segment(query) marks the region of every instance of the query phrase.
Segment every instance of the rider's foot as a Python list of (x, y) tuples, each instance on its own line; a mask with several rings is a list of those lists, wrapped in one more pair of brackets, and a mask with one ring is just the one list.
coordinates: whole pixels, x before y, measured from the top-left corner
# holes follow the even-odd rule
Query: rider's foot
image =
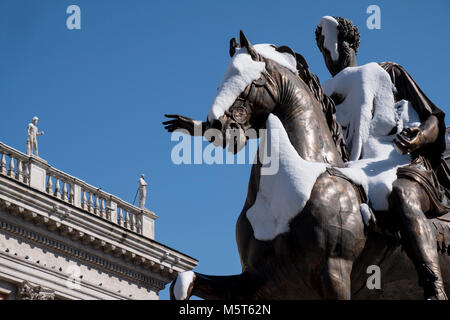
[(442, 279), (438, 278), (435, 272), (433, 272), (432, 268), (426, 264), (421, 264), (421, 283), (424, 289), (424, 298), (427, 300), (448, 300), (445, 292), (443, 283)]
[(430, 290), (425, 290), (424, 292), (424, 296), (426, 300), (448, 300), (448, 299), (444, 290), (442, 286), (432, 286), (434, 287)]

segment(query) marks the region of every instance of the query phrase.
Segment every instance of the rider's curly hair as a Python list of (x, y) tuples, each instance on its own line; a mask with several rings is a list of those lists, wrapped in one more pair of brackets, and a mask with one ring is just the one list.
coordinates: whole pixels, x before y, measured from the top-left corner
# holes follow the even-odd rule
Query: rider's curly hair
[[(338, 42), (346, 41), (350, 47), (354, 49), (355, 53), (357, 53), (360, 42), (360, 34), (357, 26), (354, 25), (350, 19), (339, 17), (332, 16), (338, 23)], [(316, 41), (318, 45), (320, 37), (322, 28), (318, 26), (315, 31)]]
[(357, 26), (354, 25), (350, 19), (339, 17), (334, 17), (338, 22), (338, 41), (345, 41), (351, 45), (349, 46), (355, 50), (355, 53), (357, 53), (360, 42), (360, 34)]

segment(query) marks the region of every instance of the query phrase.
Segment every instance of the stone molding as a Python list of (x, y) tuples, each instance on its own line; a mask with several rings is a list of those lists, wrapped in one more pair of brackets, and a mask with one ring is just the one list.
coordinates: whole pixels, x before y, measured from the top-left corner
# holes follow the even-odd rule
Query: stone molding
[[(90, 245), (94, 250), (98, 250), (122, 259), (127, 263), (131, 262), (161, 276), (170, 280), (174, 279), (179, 272), (193, 269), (197, 264), (196, 260), (145, 237), (116, 226), (69, 205), (60, 203), (43, 194), (6, 177), (0, 175), (0, 207), (13, 216), (22, 218), (26, 222), (68, 238), (74, 241), (79, 241), (84, 245)], [(5, 228), (9, 228), (5, 223), (1, 224)], [(160, 284), (155, 286), (159, 288)]]
[[(17, 300), (17, 287), (23, 280), (27, 280), (31, 283), (48, 283), (41, 285), (46, 288), (53, 288), (55, 291), (55, 299), (60, 298), (64, 300), (94, 300), (98, 299), (107, 300), (129, 300), (130, 296), (122, 293), (120, 290), (116, 291), (110, 289), (104, 288), (97, 283), (83, 279), (80, 283), (80, 288), (76, 289), (67, 286), (68, 275), (52, 267), (34, 263), (25, 257), (17, 255), (12, 252), (0, 252), (0, 258), (3, 260), (3, 264), (0, 264), (0, 272), (1, 276), (0, 280), (12, 284), (15, 288), (14, 296)], [(21, 265), (21, 269), (19, 272), (14, 266)]]
[[(164, 282), (145, 275), (141, 273), (108, 261), (103, 258), (78, 249), (56, 240), (23, 228), (5, 221), (0, 221), (0, 230), (7, 232), (41, 245), (70, 257), (83, 261), (85, 263), (101, 268), (101, 270), (106, 270), (117, 275), (122, 278), (127, 278), (131, 280), (142, 284), (147, 287), (154, 289), (158, 291), (163, 289), (166, 286)], [(152, 270), (159, 271), (158, 268), (152, 268)]]

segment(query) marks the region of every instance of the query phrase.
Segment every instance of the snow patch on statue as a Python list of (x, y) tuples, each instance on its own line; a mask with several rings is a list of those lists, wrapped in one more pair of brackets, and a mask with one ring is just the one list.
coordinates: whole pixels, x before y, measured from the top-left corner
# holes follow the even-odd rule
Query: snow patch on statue
[(409, 154), (403, 155), (398, 153), (395, 149), (394, 138), (403, 128), (420, 126), (419, 118), (411, 103), (405, 100), (395, 103), (393, 93), (395, 89), (387, 72), (376, 63), (371, 63), (358, 67), (348, 67), (324, 84), (324, 92), (328, 95), (335, 93), (342, 95), (345, 99), (342, 103), (336, 106), (336, 118), (343, 127), (344, 134), (350, 153), (350, 162), (346, 163), (346, 168), (337, 168), (353, 181), (361, 185), (367, 193), (373, 209), (378, 210), (388, 210), (388, 197), (392, 190), (392, 184), (396, 179), (396, 168), (409, 164), (411, 159)]
[(321, 28), (321, 33), (324, 37), (324, 46), (330, 53), (333, 61), (338, 61), (339, 57), (338, 46), (338, 30), (337, 28), (339, 24), (337, 20), (330, 16), (323, 16), (317, 25)]
[[(267, 145), (271, 155), (278, 151), (279, 157), (279, 169), (277, 173), (273, 175), (261, 175), (259, 187), (255, 203), (248, 210), (246, 214), (252, 226), (255, 238), (259, 240), (272, 240), (278, 235), (289, 231), (289, 223), (295, 216), (301, 212), (310, 197), (313, 186), (317, 179), (326, 169), (329, 164), (310, 162), (305, 160), (300, 156), (292, 145), (285, 129), (279, 118), (272, 114), (270, 114), (266, 122), (267, 134)], [(265, 162), (263, 157), (262, 162), (264, 167)], [(265, 146), (260, 144), (260, 148)], [(265, 155), (267, 151), (263, 153)]]
[(357, 160), (361, 158), (366, 158), (371, 156), (363, 153), (369, 150), (362, 150), (370, 134), (373, 136), (384, 136), (388, 134), (396, 124), (396, 113), (394, 109), (394, 97), (393, 93), (394, 87), (387, 72), (376, 63), (370, 63), (363, 66), (355, 67), (348, 67), (343, 70), (323, 84), (323, 89), (326, 94), (331, 96), (334, 92), (346, 98), (337, 108), (336, 115), (337, 120), (343, 128), (347, 145), (350, 151), (350, 160)]
[[(208, 121), (219, 119), (245, 89), (249, 85), (255, 80), (259, 79), (262, 73), (265, 69), (265, 62), (254, 61), (248, 53), (246, 48), (240, 48), (235, 53), (230, 62), (220, 85), (218, 89), (217, 94), (208, 114)], [(297, 74), (296, 63), (296, 59), (291, 54), (278, 52), (272, 44), (257, 44), (252, 47), (263, 57), (274, 61), (287, 68)]]
[(263, 57), (272, 60), (285, 67), (291, 71), (296, 74), (298, 73), (297, 67), (297, 63), (296, 59), (292, 54), (284, 52), (280, 52), (276, 50), (276, 46), (269, 44), (255, 44), (254, 49)]
[(187, 297), (189, 287), (193, 281), (194, 279), (194, 272), (190, 271), (187, 271), (180, 273), (177, 277), (175, 284), (174, 283), (173, 293), (176, 300), (185, 300)]

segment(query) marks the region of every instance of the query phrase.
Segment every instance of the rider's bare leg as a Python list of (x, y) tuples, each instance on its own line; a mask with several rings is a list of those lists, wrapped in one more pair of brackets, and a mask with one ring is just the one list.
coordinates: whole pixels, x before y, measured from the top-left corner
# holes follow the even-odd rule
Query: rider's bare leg
[(424, 213), (430, 210), (430, 201), (428, 196), (421, 186), (412, 180), (406, 179), (397, 179), (393, 185), (393, 190), (390, 203), (394, 206), (394, 210), (400, 214), (400, 230), (406, 253), (413, 262), (418, 273), (420, 285), (424, 288), (424, 295), (425, 299), (433, 299), (446, 300), (447, 297), (445, 293), (439, 264), (439, 260), (436, 242), (431, 225)]

